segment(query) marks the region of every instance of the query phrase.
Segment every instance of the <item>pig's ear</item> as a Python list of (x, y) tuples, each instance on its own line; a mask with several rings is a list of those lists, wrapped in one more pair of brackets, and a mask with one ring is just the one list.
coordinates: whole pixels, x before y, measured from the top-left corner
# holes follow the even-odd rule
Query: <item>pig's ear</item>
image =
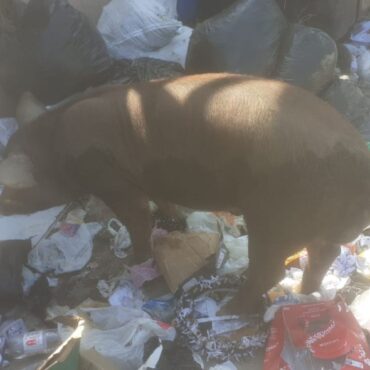
[(31, 160), (27, 156), (23, 154), (13, 154), (8, 157), (0, 162), (0, 184), (7, 187), (17, 189), (22, 189), (31, 187), (36, 185), (36, 181), (33, 175), (32, 168), (33, 168)]
[(35, 121), (39, 117), (46, 112), (46, 108), (32, 93), (28, 92), (24, 92), (21, 96), (18, 103), (16, 111), (16, 118), (21, 127), (29, 124)]

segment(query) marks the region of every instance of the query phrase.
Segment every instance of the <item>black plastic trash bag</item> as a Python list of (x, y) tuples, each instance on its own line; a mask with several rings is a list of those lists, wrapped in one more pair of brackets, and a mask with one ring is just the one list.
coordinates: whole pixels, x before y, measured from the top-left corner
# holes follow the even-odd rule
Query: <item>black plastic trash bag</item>
[(278, 68), (276, 77), (293, 84), (307, 89), (314, 93), (318, 93), (324, 89), (335, 77), (335, 70), (337, 62), (337, 49), (335, 41), (328, 35), (324, 32), (318, 29), (296, 24), (292, 28), (292, 32), (289, 38), (283, 53), (284, 56), (282, 62)]
[(186, 70), (190, 73), (217, 72), (230, 72), (270, 76), (274, 69), (277, 58), (282, 37), (287, 29), (287, 22), (275, 0), (239, 0), (227, 9), (214, 17), (200, 24), (195, 28), (190, 42), (186, 64)]
[(39, 99), (48, 104), (56, 102), (76, 92), (81, 91), (88, 87), (101, 84), (109, 79), (113, 62), (109, 56), (104, 42), (97, 30), (93, 28), (85, 17), (71, 6), (67, 0), (31, 0), (22, 18), (18, 36), (27, 62), (28, 87)]

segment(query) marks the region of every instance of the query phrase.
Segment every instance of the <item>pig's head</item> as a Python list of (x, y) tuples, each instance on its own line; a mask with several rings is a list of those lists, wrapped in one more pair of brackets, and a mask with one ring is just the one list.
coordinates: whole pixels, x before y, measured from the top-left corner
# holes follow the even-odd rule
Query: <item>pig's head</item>
[(54, 114), (43, 114), (39, 117), (34, 117), (35, 120), (24, 125), (13, 135), (8, 144), (6, 150), (5, 157), (0, 163), (0, 185), (3, 189), (0, 198), (0, 214), (6, 214), (29, 213), (66, 203), (74, 197), (67, 191), (58, 174), (58, 170), (53, 147)]

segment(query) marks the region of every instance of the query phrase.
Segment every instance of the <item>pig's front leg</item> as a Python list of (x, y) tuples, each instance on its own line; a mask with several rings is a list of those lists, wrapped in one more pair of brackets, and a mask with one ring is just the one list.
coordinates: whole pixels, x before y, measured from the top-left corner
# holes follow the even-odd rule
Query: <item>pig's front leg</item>
[(83, 154), (67, 163), (67, 166), (70, 176), (78, 181), (82, 189), (95, 195), (104, 201), (107, 205), (127, 227), (131, 238), (134, 250), (134, 254), (137, 261), (141, 261), (150, 256), (150, 239), (152, 227), (152, 221), (147, 197), (141, 189), (132, 182), (128, 180), (128, 172), (123, 171), (116, 161), (97, 149), (92, 148)]
[(129, 232), (133, 246), (134, 256), (136, 262), (143, 262), (150, 256), (151, 252), (151, 243), (150, 245), (152, 226), (152, 220), (147, 197), (134, 187), (126, 186), (121, 193), (119, 192), (107, 194), (100, 194), (100, 197), (112, 210), (127, 228)]

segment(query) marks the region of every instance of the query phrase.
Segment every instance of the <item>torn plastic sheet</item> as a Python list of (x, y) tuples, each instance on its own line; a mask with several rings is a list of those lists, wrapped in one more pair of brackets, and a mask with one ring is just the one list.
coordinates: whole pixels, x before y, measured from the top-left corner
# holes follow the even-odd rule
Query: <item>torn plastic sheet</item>
[[(253, 356), (257, 349), (264, 347), (266, 337), (265, 333), (260, 333), (253, 336), (244, 336), (238, 341), (231, 340), (225, 335), (218, 335), (213, 328), (209, 329), (209, 324), (200, 322), (208, 319), (200, 319), (196, 317), (199, 315), (199, 302), (198, 305), (198, 314), (195, 310), (197, 299), (207, 294), (212, 296), (212, 300), (214, 295), (226, 295), (233, 291), (235, 293), (244, 279), (234, 276), (212, 276), (209, 278), (193, 278), (182, 286), (182, 293), (178, 301), (176, 313), (175, 326), (178, 331), (180, 340), (194, 351), (199, 353), (207, 358), (207, 360), (226, 361), (239, 361), (240, 359)], [(238, 316), (233, 316), (233, 320), (240, 320)], [(244, 322), (245, 326), (252, 324), (248, 322)], [(208, 305), (207, 312), (210, 306), (213, 311), (212, 305)], [(221, 321), (226, 319), (221, 317)], [(202, 309), (203, 313), (206, 311)]]
[(63, 206), (59, 206), (42, 211), (27, 215), (0, 216), (0, 240), (20, 240), (31, 239), (34, 246), (45, 233), (48, 229), (50, 225), (54, 222), (65, 207)]
[(81, 270), (91, 259), (93, 247), (93, 239), (97, 233), (101, 230), (102, 226), (98, 223), (90, 223), (81, 225), (75, 234), (71, 237), (67, 236), (60, 232), (53, 233), (49, 238), (43, 239), (30, 251), (28, 258), (28, 265), (32, 268), (41, 273), (49, 273), (57, 275)]

